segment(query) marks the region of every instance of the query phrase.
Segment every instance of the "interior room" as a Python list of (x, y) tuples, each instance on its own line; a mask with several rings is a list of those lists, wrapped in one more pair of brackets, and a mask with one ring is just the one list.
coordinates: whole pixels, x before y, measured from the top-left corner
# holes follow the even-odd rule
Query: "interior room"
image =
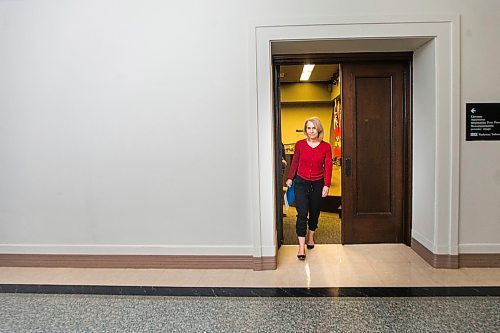
[[(305, 119), (315, 116), (320, 119), (324, 127), (324, 140), (332, 146), (332, 170), (331, 185), (327, 197), (323, 199), (317, 232), (315, 236), (315, 242), (319, 244), (341, 244), (341, 134), (342, 123), (341, 110), (340, 85), (339, 64), (310, 64), (309, 66), (299, 65), (286, 65), (280, 66), (280, 95), (281, 137), (284, 148), (283, 188), (286, 192), (286, 181), (294, 154), (294, 147), (296, 142), (305, 138), (303, 130)], [(297, 245), (297, 238), (295, 230), (296, 210), (294, 203), (288, 205), (284, 202), (283, 209), (283, 245)]]

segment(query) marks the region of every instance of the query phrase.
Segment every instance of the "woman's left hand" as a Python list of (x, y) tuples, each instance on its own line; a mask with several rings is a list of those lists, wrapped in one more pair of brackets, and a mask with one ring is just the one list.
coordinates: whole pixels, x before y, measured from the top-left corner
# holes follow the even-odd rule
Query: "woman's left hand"
[(322, 190), (322, 197), (326, 197), (327, 196), (329, 191), (329, 187), (328, 186), (324, 186)]

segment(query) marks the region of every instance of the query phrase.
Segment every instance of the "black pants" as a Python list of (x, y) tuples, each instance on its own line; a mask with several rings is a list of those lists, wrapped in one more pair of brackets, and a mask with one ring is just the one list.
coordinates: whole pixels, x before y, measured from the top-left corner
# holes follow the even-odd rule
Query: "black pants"
[(322, 195), (322, 191), (324, 184), (324, 180), (322, 179), (315, 181), (308, 181), (296, 175), (295, 180), (295, 200), (297, 212), (296, 231), (298, 237), (306, 237), (307, 225), (311, 231), (315, 231), (317, 227), (320, 212)]

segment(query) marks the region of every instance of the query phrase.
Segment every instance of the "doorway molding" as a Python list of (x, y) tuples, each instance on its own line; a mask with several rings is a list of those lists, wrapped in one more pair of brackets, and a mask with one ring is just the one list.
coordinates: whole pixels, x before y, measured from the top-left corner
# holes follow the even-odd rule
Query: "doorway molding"
[[(325, 45), (342, 43), (342, 52), (350, 53), (361, 52), (375, 52), (414, 51), (413, 74), (413, 144), (412, 237), (434, 254), (458, 256), (459, 183), (460, 103), (460, 16), (454, 16), (334, 18), (326, 21), (300, 21), (276, 23), (260, 22), (251, 25), (250, 38), (251, 81), (252, 124), (255, 128), (252, 149), (254, 164), (252, 177), (254, 257), (275, 257), (277, 252), (275, 221), (275, 194), (272, 81), (272, 43), (290, 43), (291, 47), (307, 41)], [(377, 40), (389, 42), (382, 51)], [(297, 52), (305, 53), (325, 52), (304, 49)], [(424, 44), (414, 44), (419, 40), (425, 40)], [(334, 48), (330, 53), (337, 53)]]

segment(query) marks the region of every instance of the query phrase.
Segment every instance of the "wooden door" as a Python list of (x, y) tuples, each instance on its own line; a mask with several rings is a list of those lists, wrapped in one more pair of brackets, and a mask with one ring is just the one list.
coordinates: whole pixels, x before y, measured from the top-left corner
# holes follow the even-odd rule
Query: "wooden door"
[(408, 67), (407, 62), (341, 63), (343, 122), (342, 206), (342, 244), (361, 243), (393, 243), (408, 242), (406, 234), (410, 231), (405, 221), (405, 199), (408, 174), (405, 170), (405, 154), (408, 142), (406, 138), (405, 117), (409, 103), (407, 75)]

